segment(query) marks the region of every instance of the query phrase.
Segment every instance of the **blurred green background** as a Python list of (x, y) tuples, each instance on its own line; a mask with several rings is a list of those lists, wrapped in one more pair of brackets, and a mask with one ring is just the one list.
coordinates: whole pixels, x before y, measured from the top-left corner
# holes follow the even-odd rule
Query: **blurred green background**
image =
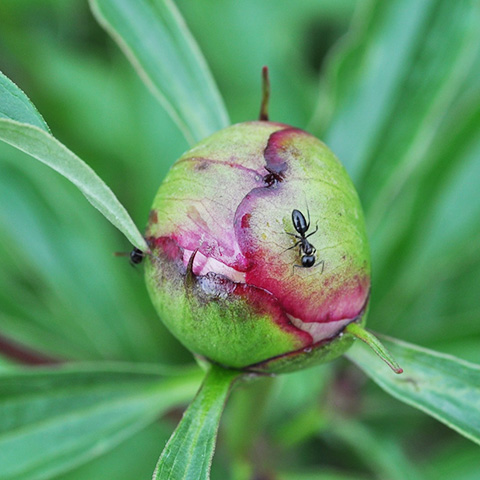
[[(478, 3), (438, 1), (374, 2), (348, 0), (182, 1), (176, 2), (205, 55), (234, 122), (257, 119), (260, 102), (260, 67), (269, 65), (272, 87), (270, 119), (309, 129), (325, 140), (343, 161), (356, 184), (365, 208), (373, 256), (373, 288), (369, 326), (376, 331), (480, 363), (480, 193), (480, 33)], [(145, 291), (141, 268), (132, 268), (126, 259), (112, 253), (131, 249), (127, 242), (65, 179), (28, 157), (0, 143), (0, 339), (15, 355), (4, 355), (0, 362), (33, 359), (160, 361), (174, 364), (191, 362), (191, 356), (167, 332), (155, 314)], [(0, 7), (0, 69), (28, 94), (58, 138), (92, 166), (117, 195), (141, 229), (147, 219), (150, 203), (167, 169), (188, 145), (112, 41), (95, 22), (85, 1), (2, 0)], [(235, 446), (256, 462), (261, 475), (282, 472), (277, 478), (479, 479), (480, 461), (479, 448), (435, 421), (385, 395), (344, 359), (333, 364), (277, 379), (272, 386), (263, 432), (251, 438), (251, 448)], [(59, 478), (149, 478), (159, 452), (179, 416), (174, 412), (167, 420), (146, 430), (103, 458)], [(212, 478), (224, 478), (230, 466), (228, 428), (241, 413), (241, 392), (228, 404)]]

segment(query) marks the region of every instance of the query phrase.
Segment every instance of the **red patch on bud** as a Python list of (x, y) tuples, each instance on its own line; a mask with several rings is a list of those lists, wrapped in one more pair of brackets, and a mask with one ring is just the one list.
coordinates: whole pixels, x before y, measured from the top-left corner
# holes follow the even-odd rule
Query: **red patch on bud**
[(264, 157), (267, 164), (266, 168), (269, 172), (278, 174), (284, 176), (288, 166), (288, 162), (292, 162), (292, 157), (298, 157), (301, 153), (294, 145), (293, 139), (297, 136), (304, 136), (309, 135), (308, 133), (296, 128), (285, 128), (287, 129), (280, 130), (271, 134), (268, 141), (267, 146), (264, 151)]
[(183, 250), (173, 238), (167, 237), (160, 237), (156, 238), (150, 237), (146, 239), (146, 240), (151, 250), (159, 249), (169, 260), (177, 261), (183, 257)]
[(250, 222), (251, 214), (244, 214), (242, 217), (241, 224), (241, 228), (249, 228), (250, 226)]

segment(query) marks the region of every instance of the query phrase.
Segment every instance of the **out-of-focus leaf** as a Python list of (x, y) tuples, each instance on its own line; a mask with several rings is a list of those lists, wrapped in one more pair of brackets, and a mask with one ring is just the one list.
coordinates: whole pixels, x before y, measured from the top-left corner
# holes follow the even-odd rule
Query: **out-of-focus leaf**
[(465, 442), (463, 440), (459, 442), (450, 442), (436, 452), (435, 458), (428, 461), (424, 468), (425, 472), (424, 477), (427, 480), (449, 480), (453, 478), (456, 480), (477, 480), (479, 464), (478, 459), (478, 446), (474, 444), (465, 445)]
[(333, 373), (332, 368), (332, 364), (326, 364), (321, 366), (292, 373), (288, 375), (284, 375), (276, 377), (270, 401), (269, 410), (269, 420), (272, 425), (278, 425), (281, 421), (291, 417), (301, 411), (317, 405), (319, 400), (327, 387), (332, 380)]
[(175, 6), (170, 0), (138, 0), (134, 2), (127, 0), (90, 0), (92, 10), (100, 24), (112, 35), (154, 94), (175, 121), (186, 137), (191, 143), (195, 143), (214, 132), (228, 125), (229, 121), (223, 102), (205, 61), (196, 43)]
[(367, 21), (363, 19), (351, 36), (351, 43), (342, 54), (335, 58), (328, 73), (332, 86), (332, 102), (325, 139), (346, 165), (365, 199), (368, 212), (372, 198), (379, 196), (381, 187), (395, 180), (397, 187), (404, 182), (430, 145), (436, 130), (457, 96), (458, 88), (471, 71), (473, 62), (480, 48), (478, 26), (480, 13), (474, 1), (462, 0), (453, 5), (447, 0), (421, 1), (409, 0), (408, 1), (370, 2)]
[[(272, 391), (275, 387), (277, 378), (268, 377), (256, 378), (254, 382), (245, 382), (236, 389), (235, 394), (229, 401), (222, 419), (223, 445), (227, 446), (232, 465), (232, 472), (240, 471), (232, 474), (232, 478), (245, 478), (250, 476), (239, 473), (247, 469), (249, 473), (252, 466), (248, 460), (265, 428), (266, 418), (270, 409), (270, 400)], [(255, 422), (251, 422), (252, 418), (255, 418)]]
[(351, 419), (345, 420), (338, 418), (334, 418), (327, 427), (323, 428), (327, 435), (332, 435), (340, 440), (347, 445), (361, 458), (363, 463), (370, 466), (376, 478), (383, 478), (391, 480), (419, 480), (423, 479), (421, 473), (417, 470), (399, 444), (395, 441), (395, 437), (385, 438), (381, 438), (363, 425)]
[(356, 4), (365, 0), (302, 0), (301, 7), (290, 0), (261, 1), (253, 0), (215, 2), (207, 7), (203, 2), (193, 2), (189, 0), (175, 0), (202, 48), (225, 98), (233, 123), (257, 119), (261, 98), (260, 73), (263, 65), (268, 65), (270, 72), (271, 84), (270, 119), (304, 128), (312, 113), (312, 109), (318, 94), (318, 67), (330, 45), (348, 29), (349, 21)]
[(148, 246), (129, 215), (109, 188), (96, 174), (90, 167), (47, 132), (31, 125), (7, 119), (0, 119), (0, 139), (26, 153), (49, 166), (64, 176), (79, 188), (90, 203), (96, 208), (136, 246), (143, 251), (148, 250)]
[(141, 268), (132, 268), (127, 258), (114, 256), (112, 252), (125, 248), (125, 242), (110, 225), (85, 202), (80, 201), (74, 186), (49, 169), (6, 144), (0, 144), (0, 255), (2, 267), (0, 271), (0, 332), (9, 339), (55, 358), (85, 360), (115, 360), (171, 363), (189, 359), (189, 355), (167, 331), (155, 313), (145, 288)]
[(208, 480), (220, 418), (224, 408), (225, 402), (234, 382), (242, 373), (238, 371), (230, 370), (212, 365), (205, 378), (202, 386), (165, 447), (159, 459), (153, 476), (153, 480), (163, 480), (169, 478), (178, 478), (202, 480)]
[(326, 415), (318, 406), (313, 407), (298, 412), (293, 418), (286, 419), (276, 430), (274, 434), (274, 439), (276, 443), (284, 448), (289, 449), (297, 447), (303, 442), (305, 442), (309, 439), (318, 434), (318, 432), (326, 428), (329, 424)]
[(403, 374), (395, 375), (385, 366), (377, 360), (369, 349), (357, 344), (345, 355), (355, 363), (383, 389), (398, 399), (419, 409), (432, 416), (473, 441), (480, 444), (480, 412), (478, 408), (480, 401), (480, 366), (466, 362), (452, 356), (439, 353), (393, 339), (382, 339), (404, 370)]
[(2, 356), (0, 356), (0, 372), (3, 371), (11, 370), (11, 369), (15, 368), (15, 364), (13, 362), (6, 358)]
[(357, 473), (353, 474), (345, 472), (337, 471), (333, 469), (323, 469), (316, 471), (282, 472), (277, 476), (278, 480), (366, 480), (371, 478)]
[(198, 368), (186, 370), (169, 370), (147, 365), (116, 365), (107, 366), (98, 364), (84, 367), (67, 367), (26, 371), (0, 372), (0, 408), (2, 412), (0, 419), (0, 477), (5, 480), (36, 479), (45, 479), (69, 470), (106, 452), (143, 428), (168, 409), (188, 401), (193, 395), (200, 381), (201, 373)]
[(160, 421), (147, 427), (129, 438), (107, 453), (69, 472), (56, 476), (54, 480), (68, 480), (111, 479), (120, 480), (147, 479), (151, 478), (153, 465), (158, 458), (159, 447), (167, 442), (172, 429), (169, 421)]
[[(395, 206), (383, 223), (375, 242), (384, 252), (379, 252), (377, 277), (382, 300), (374, 314), (376, 322), (383, 318), (398, 326), (394, 333), (400, 335), (400, 323), (419, 339), (432, 342), (448, 330), (448, 325), (457, 325), (456, 331), (449, 333), (445, 340), (464, 334), (466, 340), (475, 332), (480, 333), (478, 302), (480, 279), (480, 252), (477, 246), (480, 241), (480, 199), (477, 180), (480, 175), (480, 89), (442, 126), (440, 137), (430, 151), (424, 168), (399, 195)], [(425, 324), (425, 318), (435, 318), (435, 322)]]
[(43, 118), (25, 94), (9, 79), (0, 71), (0, 118), (4, 118), (17, 121), (23, 123), (27, 123), (42, 129), (48, 132), (49, 129)]

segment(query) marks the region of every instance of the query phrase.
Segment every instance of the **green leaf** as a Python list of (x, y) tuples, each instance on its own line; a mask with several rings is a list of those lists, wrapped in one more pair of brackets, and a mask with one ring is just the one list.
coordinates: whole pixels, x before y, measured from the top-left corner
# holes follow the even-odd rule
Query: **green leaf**
[(338, 471), (332, 468), (325, 468), (320, 470), (293, 472), (283, 472), (279, 473), (277, 479), (280, 480), (369, 480), (372, 478), (358, 473), (352, 474), (349, 472)]
[(0, 118), (4, 118), (17, 121), (23, 123), (27, 123), (49, 132), (49, 128), (43, 118), (21, 89), (20, 89), (0, 71)]
[(480, 444), (480, 412), (478, 407), (480, 403), (480, 366), (466, 362), (452, 356), (439, 353), (394, 339), (381, 338), (383, 342), (403, 367), (404, 373), (398, 376), (393, 374), (384, 364), (377, 359), (372, 351), (360, 344), (356, 345), (345, 355), (355, 363), (383, 389), (398, 399), (425, 412), (475, 442)]
[(133, 269), (127, 259), (112, 255), (119, 242), (112, 227), (86, 202), (79, 197), (76, 187), (52, 170), (35, 161), (26, 161), (23, 153), (0, 141), (0, 264), (0, 330), (5, 337), (16, 343), (54, 358), (86, 361), (111, 360), (154, 363), (188, 362), (191, 357), (167, 331), (156, 315), (146, 290), (141, 268)]
[(195, 143), (214, 132), (228, 125), (229, 121), (223, 102), (205, 61), (197, 45), (175, 5), (169, 0), (138, 0), (134, 2), (127, 0), (90, 0), (92, 11), (99, 22), (110, 34), (120, 46), (149, 88), (174, 120), (190, 143)]
[(17, 121), (0, 118), (0, 139), (26, 153), (49, 166), (64, 176), (77, 186), (91, 204), (96, 208), (129, 239), (132, 244), (144, 251), (148, 250), (147, 244), (127, 212), (110, 189), (88, 165), (47, 132), (35, 126)]
[(4, 480), (45, 479), (78, 466), (106, 452), (145, 427), (168, 409), (188, 401), (194, 394), (200, 380), (200, 372), (197, 368), (186, 370), (171, 370), (145, 365), (112, 365), (99, 364), (90, 366), (62, 367), (25, 371), (0, 371), (0, 476)]
[(423, 478), (421, 474), (417, 469), (402, 447), (399, 442), (392, 441), (394, 435), (387, 436), (378, 434), (366, 426), (352, 419), (345, 420), (341, 418), (334, 417), (322, 431), (327, 436), (333, 436), (350, 448), (367, 465), (369, 465), (376, 478), (382, 478), (392, 480), (419, 480)]
[(213, 365), (209, 370), (200, 389), (195, 398), (184, 414), (182, 419), (164, 449), (159, 459), (153, 476), (153, 480), (180, 479), (205, 480), (209, 479), (210, 468), (215, 446), (217, 431), (226, 400), (234, 382), (243, 374), (239, 371), (229, 370)]
[(397, 187), (389, 193), (397, 191), (400, 182), (404, 183), (430, 145), (436, 130), (457, 96), (461, 86), (470, 73), (480, 47), (478, 27), (480, 12), (477, 5), (470, 0), (461, 0), (453, 4), (447, 0), (418, 1), (414, 0), (395, 0), (388, 2), (369, 2), (365, 14), (354, 28), (349, 41), (340, 55), (332, 59), (327, 77), (330, 82), (331, 105), (325, 110), (326, 141), (347, 165), (360, 190), (366, 185), (378, 187), (368, 189), (368, 200), (379, 199), (384, 192), (377, 186)]
[(54, 480), (88, 480), (93, 479), (106, 480), (113, 479), (118, 480), (151, 479), (152, 467), (158, 458), (159, 446), (165, 445), (172, 431), (170, 419), (162, 421), (157, 421), (120, 444), (109, 452), (69, 472), (56, 476)]

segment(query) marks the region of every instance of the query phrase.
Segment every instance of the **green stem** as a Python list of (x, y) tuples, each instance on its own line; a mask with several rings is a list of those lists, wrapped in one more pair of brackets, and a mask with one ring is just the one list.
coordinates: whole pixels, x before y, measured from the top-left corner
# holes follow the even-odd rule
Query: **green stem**
[(356, 323), (351, 323), (345, 328), (345, 332), (349, 333), (361, 340), (369, 346), (380, 359), (381, 359), (397, 374), (403, 373), (403, 370), (395, 360), (390, 353), (376, 337), (365, 329), (360, 325)]
[(270, 85), (268, 67), (264, 66), (262, 70), (262, 99), (259, 117), (259, 121), (269, 121), (269, 115), (268, 111), (269, 107)]

